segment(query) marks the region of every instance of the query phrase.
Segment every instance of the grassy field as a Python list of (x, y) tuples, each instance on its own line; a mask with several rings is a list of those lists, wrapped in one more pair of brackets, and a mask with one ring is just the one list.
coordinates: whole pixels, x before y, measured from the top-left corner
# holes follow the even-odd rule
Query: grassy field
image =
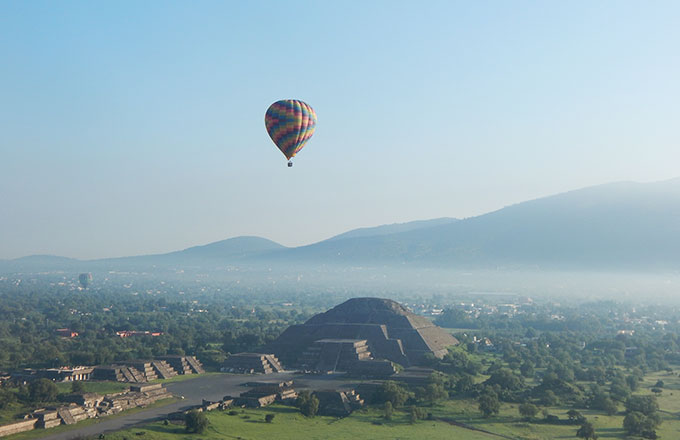
[[(435, 420), (424, 420), (410, 425), (406, 412), (396, 410), (392, 421), (384, 421), (381, 409), (373, 408), (358, 411), (345, 419), (327, 417), (305, 418), (295, 408), (277, 405), (261, 409), (237, 409), (237, 415), (230, 415), (224, 411), (216, 411), (208, 414), (211, 425), (207, 432), (200, 436), (185, 433), (183, 426), (170, 424), (156, 423), (144, 427), (106, 435), (106, 439), (120, 440), (133, 438), (158, 439), (195, 439), (210, 440), (233, 439), (353, 439), (361, 438), (380, 439), (493, 439), (508, 438), (530, 440), (574, 439), (578, 426), (566, 424), (567, 412), (572, 408), (565, 406), (546, 407), (550, 414), (558, 416), (562, 422), (557, 424), (546, 424), (540, 414), (535, 420), (528, 422), (521, 419), (517, 404), (502, 404), (500, 413), (496, 417), (483, 418), (478, 410), (476, 400), (461, 398), (451, 400), (426, 408), (426, 412), (431, 412)], [(652, 394), (650, 390), (658, 380), (664, 381), (664, 390), (658, 398), (664, 422), (657, 430), (660, 439), (674, 440), (680, 436), (680, 379), (675, 373), (658, 372), (647, 376), (636, 394)], [(580, 410), (593, 424), (600, 439), (627, 439), (623, 429), (623, 405), (619, 405), (619, 413), (612, 416), (596, 411)], [(494, 434), (476, 431), (453, 425), (449, 421), (462, 423)], [(269, 413), (277, 415), (272, 423), (264, 423), (264, 416)]]
[[(208, 440), (239, 439), (246, 440), (274, 438), (284, 440), (303, 439), (429, 439), (499, 439), (503, 436), (516, 439), (533, 440), (574, 439), (578, 425), (548, 424), (538, 420), (530, 423), (520, 419), (516, 405), (503, 404), (499, 415), (486, 419), (481, 416), (473, 400), (457, 399), (425, 409), (435, 417), (434, 421), (424, 420), (411, 425), (405, 412), (395, 411), (392, 421), (386, 421), (381, 417), (382, 411), (375, 408), (359, 411), (344, 419), (328, 417), (305, 418), (294, 408), (276, 405), (261, 409), (239, 409), (237, 415), (229, 415), (226, 411), (209, 412), (210, 427), (203, 435), (187, 434), (182, 425), (156, 423), (140, 428), (108, 434), (105, 438), (111, 440), (138, 438), (153, 440), (168, 439), (197, 439)], [(594, 425), (600, 439), (627, 439), (622, 427), (623, 413), (608, 417), (595, 411), (581, 411)], [(666, 416), (664, 423), (657, 431), (660, 439), (676, 439), (680, 430), (680, 419)], [(550, 407), (549, 412), (566, 421), (568, 407)], [(451, 425), (444, 420), (454, 420), (494, 434), (489, 434)], [(264, 423), (264, 416), (269, 413), (276, 415), (272, 423)]]
[[(237, 415), (229, 415), (227, 411), (217, 411), (207, 414), (212, 426), (201, 436), (186, 433), (182, 425), (158, 423), (115, 433), (106, 434), (105, 439), (121, 440), (134, 438), (154, 439), (194, 439), (209, 440), (232, 439), (353, 439), (424, 439), (431, 440), (456, 438), (473, 440), (510, 438), (528, 440), (573, 439), (579, 426), (566, 424), (567, 412), (572, 408), (564, 406), (547, 407), (548, 412), (565, 422), (554, 424), (545, 423), (540, 415), (530, 422), (520, 419), (517, 404), (502, 404), (500, 413), (495, 417), (483, 418), (477, 408), (477, 401), (460, 397), (423, 409), (433, 415), (433, 420), (424, 420), (410, 424), (406, 412), (397, 410), (390, 421), (383, 420), (381, 408), (369, 408), (358, 411), (346, 418), (340, 419), (329, 417), (304, 418), (295, 408), (279, 405), (258, 409), (236, 409)], [(649, 395), (653, 386), (660, 380), (664, 382), (663, 390), (658, 399), (664, 422), (657, 430), (660, 439), (680, 439), (680, 378), (677, 374), (665, 372), (648, 373), (635, 394)], [(600, 439), (627, 439), (622, 427), (624, 405), (619, 405), (619, 413), (610, 417), (598, 411), (580, 410), (594, 426)], [(99, 382), (85, 383), (87, 391), (102, 393), (115, 392), (127, 388), (126, 384)], [(10, 437), (17, 440), (36, 438), (41, 434), (37, 431)], [(454, 425), (450, 422), (461, 423), (486, 432), (477, 431)], [(276, 414), (273, 422), (267, 424), (264, 420), (266, 414)], [(178, 376), (170, 381), (187, 380), (196, 376)], [(59, 384), (60, 391), (68, 390), (69, 384)], [(62, 426), (56, 430), (69, 429)]]
[[(101, 382), (91, 381), (83, 381), (82, 384), (84, 388), (84, 392), (103, 394), (108, 394), (121, 392), (126, 390), (129, 388), (129, 384), (118, 382), (111, 382), (105, 381)], [(72, 386), (72, 382), (55, 383), (60, 393), (65, 393), (67, 394), (71, 392)]]
[[(141, 438), (149, 440), (179, 439), (240, 439), (244, 440), (261, 439), (293, 440), (306, 439), (344, 439), (348, 440), (365, 439), (426, 439), (431, 440), (463, 438), (473, 440), (487, 440), (499, 437), (469, 430), (438, 421), (420, 421), (414, 424), (409, 424), (405, 413), (396, 411), (392, 421), (383, 421), (380, 417), (381, 411), (374, 409), (356, 412), (352, 416), (342, 419), (327, 417), (304, 418), (295, 408), (277, 405), (273, 405), (268, 408), (239, 410), (238, 414), (231, 416), (226, 412), (213, 412), (208, 415), (211, 425), (203, 435), (187, 434), (183, 426), (170, 424), (156, 423), (140, 428), (105, 435), (106, 440), (119, 440), (135, 438)], [(264, 422), (265, 414), (276, 414), (272, 423)], [(383, 423), (377, 426), (374, 422)]]

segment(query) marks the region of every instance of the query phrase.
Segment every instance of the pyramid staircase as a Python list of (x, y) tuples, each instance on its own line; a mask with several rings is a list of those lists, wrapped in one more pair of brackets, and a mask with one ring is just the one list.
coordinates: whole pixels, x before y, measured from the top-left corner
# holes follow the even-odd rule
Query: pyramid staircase
[(134, 367), (122, 365), (112, 365), (110, 366), (106, 366), (96, 367), (93, 373), (93, 378), (97, 380), (106, 380), (122, 382), (145, 382), (147, 381), (144, 375)]
[(316, 341), (304, 351), (300, 360), (302, 366), (313, 370), (324, 371), (349, 371), (354, 363), (358, 361), (370, 360), (372, 357), (366, 340), (336, 339), (323, 339)]
[(178, 374), (166, 361), (162, 360), (155, 360), (151, 362), (151, 363), (158, 376), (162, 379), (170, 379)]
[(205, 371), (202, 366), (202, 365), (195, 356), (187, 356), (186, 359), (195, 374), (201, 374), (205, 373)]
[(280, 362), (276, 356), (272, 354), (265, 354), (265, 358), (269, 363), (271, 367), (271, 369), (275, 372), (280, 372), (284, 371), (284, 370)]
[(146, 382), (147, 380), (143, 374), (140, 371), (133, 367), (128, 367), (127, 369), (132, 377), (134, 382)]
[[(145, 382), (155, 380), (159, 378), (152, 364), (152, 361), (130, 361), (126, 363), (129, 365), (128, 369), (132, 372), (133, 369), (135, 369), (142, 374), (138, 375), (133, 374), (137, 382)], [(139, 378), (143, 378), (143, 380), (138, 380)]]

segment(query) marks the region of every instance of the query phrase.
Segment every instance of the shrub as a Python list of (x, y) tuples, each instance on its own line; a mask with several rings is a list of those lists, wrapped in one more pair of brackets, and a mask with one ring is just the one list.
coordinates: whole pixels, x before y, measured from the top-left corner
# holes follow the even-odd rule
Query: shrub
[(384, 417), (387, 421), (392, 419), (393, 411), (393, 407), (391, 402), (387, 401), (384, 405)]
[(209, 425), (209, 421), (205, 413), (192, 410), (186, 414), (185, 419), (186, 430), (189, 432), (201, 434), (206, 430)]
[(530, 419), (534, 417), (538, 414), (539, 410), (537, 406), (533, 404), (529, 403), (526, 403), (519, 405), (518, 410), (520, 415), (526, 419)]
[(296, 401), (296, 405), (300, 410), (301, 413), (307, 417), (313, 417), (317, 414), (319, 407), (319, 401), (317, 397), (308, 391), (302, 391), (299, 395)]

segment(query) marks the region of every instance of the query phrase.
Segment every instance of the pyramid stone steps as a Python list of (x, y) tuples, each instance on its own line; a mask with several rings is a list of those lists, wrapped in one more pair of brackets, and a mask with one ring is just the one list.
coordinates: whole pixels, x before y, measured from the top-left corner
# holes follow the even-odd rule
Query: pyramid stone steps
[(167, 362), (162, 360), (158, 361), (154, 360), (156, 361), (152, 361), (152, 365), (154, 369), (160, 378), (164, 379), (168, 379), (173, 377), (177, 375), (177, 373)]
[(129, 369), (135, 379), (136, 382), (144, 382), (148, 381), (143, 373), (133, 367), (129, 367)]
[(186, 357), (187, 361), (196, 374), (202, 374), (206, 372), (203, 368), (201, 363), (193, 356), (188, 356)]
[(124, 367), (120, 370), (122, 374), (127, 382), (135, 382), (137, 381), (135, 377), (129, 369), (125, 367)]
[(144, 381), (150, 381), (154, 380), (158, 378), (151, 361), (131, 361), (127, 363), (132, 367), (130, 368), (136, 368), (140, 372), (144, 379)]
[[(194, 372), (188, 360), (189, 357), (185, 356), (175, 355), (158, 356), (157, 359), (159, 360), (163, 360), (179, 374), (183, 375), (186, 374), (193, 374)], [(199, 371), (203, 372), (202, 367)]]
[(274, 370), (274, 371), (279, 372), (284, 371), (283, 367), (282, 366), (278, 359), (272, 354), (266, 354), (265, 356), (266, 358), (269, 362)]

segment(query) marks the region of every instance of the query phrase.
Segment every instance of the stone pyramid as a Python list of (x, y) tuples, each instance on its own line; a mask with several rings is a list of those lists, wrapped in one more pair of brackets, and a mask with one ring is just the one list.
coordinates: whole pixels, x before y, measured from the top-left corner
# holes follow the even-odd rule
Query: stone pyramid
[(344, 339), (367, 340), (370, 351), (374, 358), (385, 359), (407, 366), (422, 364), (424, 356), (429, 353), (440, 358), (446, 354), (447, 347), (458, 344), (457, 340), (451, 335), (435, 325), (426, 318), (414, 314), (398, 303), (390, 299), (372, 298), (353, 298), (323, 313), (313, 316), (304, 324), (291, 326), (282, 333), (278, 339), (268, 346), (285, 365), (298, 366), (304, 351), (316, 341), (324, 339)]

